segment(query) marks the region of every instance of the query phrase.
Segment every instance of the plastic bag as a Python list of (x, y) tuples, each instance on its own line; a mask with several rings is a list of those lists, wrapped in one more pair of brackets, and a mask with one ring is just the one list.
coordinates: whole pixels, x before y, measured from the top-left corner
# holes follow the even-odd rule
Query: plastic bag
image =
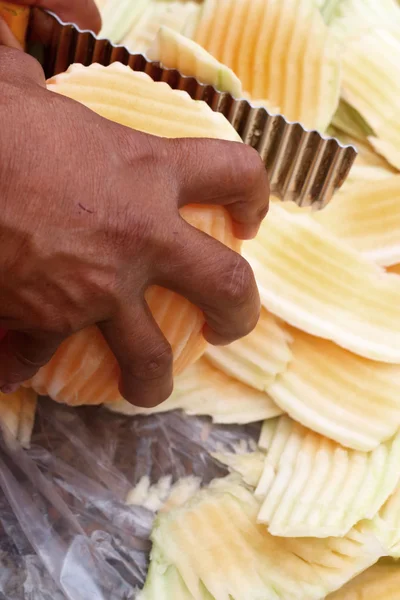
[(121, 600), (134, 599), (145, 580), (151, 546), (148, 540), (155, 514), (141, 507), (126, 506), (125, 500), (129, 491), (146, 474), (153, 483), (169, 473), (174, 481), (188, 475), (199, 476), (205, 484), (215, 477), (226, 475), (225, 469), (210, 456), (209, 452), (223, 447), (231, 451), (237, 444), (258, 439), (259, 425), (242, 427), (212, 425), (210, 419), (188, 417), (178, 412), (148, 417), (130, 418), (113, 414), (102, 408), (86, 408), (74, 409), (43, 399), (39, 404), (31, 450), (25, 451), (16, 443), (0, 441), (0, 600)]

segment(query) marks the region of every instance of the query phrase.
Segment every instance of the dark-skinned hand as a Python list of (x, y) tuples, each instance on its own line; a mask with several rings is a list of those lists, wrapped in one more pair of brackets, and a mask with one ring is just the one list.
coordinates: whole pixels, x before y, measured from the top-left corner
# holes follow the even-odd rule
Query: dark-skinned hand
[[(166, 399), (172, 391), (172, 351), (151, 315), (143, 296), (150, 285), (159, 285), (178, 292), (204, 311), (206, 322), (204, 335), (211, 344), (227, 344), (251, 332), (259, 317), (260, 301), (252, 270), (242, 257), (184, 222), (178, 209), (188, 203), (225, 205), (231, 215), (237, 237), (245, 240), (254, 237), (268, 209), (269, 186), (263, 163), (255, 151), (241, 143), (199, 139), (163, 139), (120, 126), (101, 117), (80, 104), (46, 90), (43, 71), (36, 61), (18, 50), (5, 29), (0, 27), (0, 63), (0, 327), (8, 331), (0, 343), (0, 389), (8, 394), (50, 360), (62, 341), (74, 332), (96, 323), (121, 367), (120, 390), (124, 397), (137, 405), (154, 406)], [(63, 19), (97, 31), (100, 25), (97, 9), (91, 1), (72, 2), (20, 2), (39, 5), (58, 13)]]

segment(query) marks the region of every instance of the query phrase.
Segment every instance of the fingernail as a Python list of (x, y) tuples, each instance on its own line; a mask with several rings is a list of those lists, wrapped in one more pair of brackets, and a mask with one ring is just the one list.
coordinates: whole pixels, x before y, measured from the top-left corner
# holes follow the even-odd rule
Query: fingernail
[(4, 394), (10, 394), (14, 393), (19, 389), (20, 385), (19, 383), (14, 383), (16, 384), (9, 384), (3, 385), (0, 389), (0, 391)]

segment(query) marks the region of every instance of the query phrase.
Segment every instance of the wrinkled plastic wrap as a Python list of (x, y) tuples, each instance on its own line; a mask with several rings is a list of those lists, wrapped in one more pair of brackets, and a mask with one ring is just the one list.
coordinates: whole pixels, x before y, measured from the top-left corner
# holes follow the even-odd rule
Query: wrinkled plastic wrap
[(227, 472), (208, 453), (224, 447), (231, 450), (239, 444), (257, 439), (259, 428), (257, 424), (244, 427), (212, 425), (208, 418), (188, 417), (178, 412), (149, 417), (130, 418), (113, 414), (102, 408), (87, 408), (73, 409), (43, 398), (39, 404), (31, 448), (26, 452), (16, 443), (10, 444), (0, 440), (0, 600), (121, 600), (134, 599), (145, 581), (151, 545), (149, 539), (154, 513), (144, 508), (127, 506), (125, 500), (129, 491), (146, 475), (155, 483), (164, 475), (172, 475), (172, 482), (188, 475), (200, 476), (203, 485)]

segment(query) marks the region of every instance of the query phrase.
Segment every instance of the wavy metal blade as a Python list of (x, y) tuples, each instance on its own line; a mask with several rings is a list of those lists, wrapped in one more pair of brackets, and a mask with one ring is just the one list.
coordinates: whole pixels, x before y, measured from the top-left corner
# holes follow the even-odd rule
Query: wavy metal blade
[(80, 30), (71, 24), (65, 24), (54, 15), (33, 8), (27, 36), (27, 50), (40, 61), (48, 78), (65, 71), (72, 63), (80, 63), (87, 66), (93, 63), (99, 63), (105, 66), (117, 61), (130, 66), (133, 70), (145, 72), (156, 81), (166, 82), (174, 89), (185, 90), (193, 99), (205, 101), (213, 110), (223, 113), (236, 129), (244, 142), (257, 150), (261, 156), (269, 173), (272, 194), (283, 200), (293, 200), (300, 206), (311, 205), (320, 208), (328, 203), (336, 189), (341, 187), (349, 173), (357, 154), (353, 146), (343, 146), (337, 139), (325, 137), (315, 131), (308, 131), (300, 123), (290, 123), (281, 115), (271, 115), (265, 108), (252, 106), (248, 100), (235, 99), (227, 93), (218, 92), (212, 86), (199, 83), (196, 79), (182, 75), (176, 70), (167, 69), (139, 54), (131, 54), (125, 47), (116, 45), (107, 40), (97, 38), (93, 33)]

